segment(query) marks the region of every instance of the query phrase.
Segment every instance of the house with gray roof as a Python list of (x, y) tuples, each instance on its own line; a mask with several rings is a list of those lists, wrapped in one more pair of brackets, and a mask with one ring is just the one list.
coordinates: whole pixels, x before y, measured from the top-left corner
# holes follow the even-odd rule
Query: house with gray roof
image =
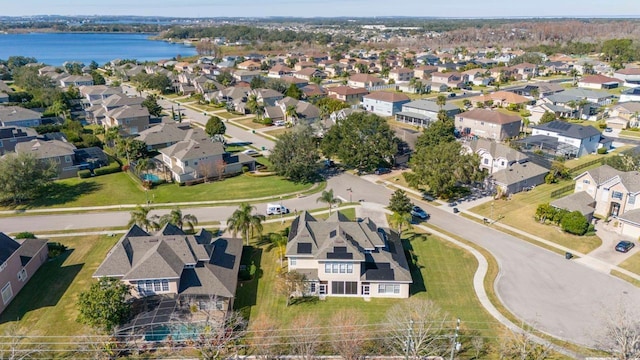
[(48, 251), (47, 240), (41, 239), (27, 239), (18, 241), (13, 239), (0, 231), (0, 285), (2, 300), (0, 304), (0, 313), (3, 312), (15, 297), (34, 275), (39, 268), (48, 260)]
[[(402, 110), (395, 115), (397, 121), (420, 126), (427, 127), (434, 121), (438, 119), (438, 114), (440, 110), (440, 106), (434, 101), (421, 99), (402, 104)], [(445, 111), (448, 117), (453, 117), (460, 113), (460, 109), (454, 105), (449, 103), (442, 106), (442, 110)]]
[(575, 177), (575, 193), (584, 192), (590, 196), (595, 203), (594, 210), (594, 214), (606, 218), (612, 217), (618, 220), (617, 225), (617, 229), (620, 234), (636, 239), (640, 236), (640, 188), (640, 172), (634, 171), (625, 172), (617, 170), (607, 165), (603, 165), (598, 168), (586, 171)]
[(121, 87), (114, 87), (103, 85), (93, 85), (91, 86), (81, 86), (79, 89), (81, 95), (89, 104), (91, 106), (95, 105), (97, 100), (103, 100), (113, 95), (119, 94), (123, 94)]
[(30, 128), (15, 126), (11, 126), (7, 127), (0, 127), (0, 156), (7, 152), (11, 152), (15, 151), (15, 147), (18, 143), (30, 141), (36, 138), (38, 134), (34, 129)]
[(545, 178), (549, 171), (549, 169), (529, 161), (524, 161), (522, 162), (515, 162), (507, 168), (494, 172), (490, 177), (490, 182), (492, 185), (501, 189), (502, 194), (508, 195), (532, 189), (532, 188), (545, 182)]
[(338, 211), (325, 220), (318, 220), (305, 211), (292, 222), (286, 249), (289, 271), (296, 271), (305, 275), (307, 284), (306, 292), (310, 295), (325, 297), (326, 296), (408, 298), (412, 279), (408, 264), (398, 234), (391, 229), (378, 227), (371, 219), (367, 218), (359, 222), (350, 221)]
[(50, 140), (34, 139), (28, 142), (22, 142), (15, 145), (15, 152), (18, 154), (31, 154), (37, 159), (44, 162), (51, 162), (56, 164), (58, 178), (68, 178), (77, 176), (78, 167), (75, 161), (75, 153), (76, 147), (72, 144), (64, 141), (56, 140)]
[(68, 75), (59, 79), (60, 85), (61, 87), (66, 88), (70, 86), (80, 87), (81, 86), (90, 86), (94, 85), (93, 79), (91, 76), (83, 75), (70, 75), (66, 74)]
[(215, 297), (222, 301), (217, 304), (219, 310), (229, 310), (233, 307), (242, 250), (242, 239), (222, 237), (216, 238), (203, 228), (194, 235), (188, 235), (181, 229), (171, 224), (167, 225), (155, 234), (146, 231), (135, 225), (116, 243), (93, 275), (94, 278), (109, 277), (120, 279), (124, 283), (131, 286), (131, 295), (140, 298), (156, 295), (188, 295), (196, 297), (211, 298)]
[(35, 127), (41, 125), (42, 113), (28, 109), (16, 106), (7, 106), (3, 107), (0, 107), (0, 126), (12, 126), (31, 127)]
[[(125, 106), (120, 106), (106, 112), (103, 123), (107, 128), (119, 126), (120, 130), (128, 134), (133, 135), (137, 134), (141, 131), (149, 127), (150, 121), (150, 115), (148, 109), (141, 105), (123, 105)], [(105, 100), (109, 101), (110, 99)]]
[(589, 222), (592, 220), (594, 214), (596, 201), (585, 191), (579, 191), (551, 202), (550, 205), (557, 209), (562, 209), (571, 212), (575, 211), (579, 211), (582, 215), (586, 217)]
[(543, 99), (547, 102), (550, 102), (554, 104), (566, 104), (572, 101), (577, 103), (581, 100), (585, 100), (589, 102), (597, 104), (599, 106), (603, 106), (611, 104), (612, 100), (614, 99), (614, 95), (608, 92), (599, 90), (593, 90), (581, 88), (572, 88), (548, 96)]
[(185, 139), (192, 138), (195, 133), (198, 133), (197, 138), (205, 140), (209, 137), (202, 130), (196, 128), (192, 129), (189, 124), (172, 122), (168, 123), (162, 123), (139, 132), (136, 139), (144, 142), (149, 150), (165, 148)]
[(9, 102), (9, 95), (7, 93), (0, 91), (0, 104)]
[(489, 139), (478, 138), (469, 142), (465, 142), (463, 146), (466, 148), (469, 153), (477, 154), (480, 158), (480, 168), (487, 170), (489, 174), (508, 168), (515, 163), (520, 163), (528, 161), (529, 156), (511, 147)]
[(544, 137), (555, 138), (559, 144), (565, 144), (572, 147), (571, 151), (563, 155), (568, 155), (578, 157), (588, 154), (595, 153), (599, 147), (603, 147), (610, 148), (612, 141), (602, 141), (603, 137), (601, 132), (593, 126), (569, 123), (563, 121), (555, 120), (548, 123), (532, 127), (532, 137), (543, 141)]

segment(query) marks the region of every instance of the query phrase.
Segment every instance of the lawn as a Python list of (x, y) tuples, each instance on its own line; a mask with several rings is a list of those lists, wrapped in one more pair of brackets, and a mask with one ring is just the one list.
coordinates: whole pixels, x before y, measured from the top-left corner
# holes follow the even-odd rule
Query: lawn
[(270, 126), (255, 122), (254, 122), (252, 118), (250, 118), (246, 119), (234, 120), (233, 122), (242, 126), (247, 127), (253, 129), (260, 129), (265, 128)]
[(81, 336), (90, 333), (89, 328), (80, 324), (75, 321), (78, 314), (76, 303), (79, 293), (89, 288), (93, 274), (108, 252), (117, 241), (119, 237), (97, 236), (59, 238), (55, 240), (66, 245), (69, 249), (66, 253), (44, 264), (16, 297), (0, 317), (0, 333), (18, 318), (20, 328), (27, 329), (28, 334), (33, 335)]
[(582, 253), (588, 253), (601, 245), (601, 240), (596, 236), (574, 236), (561, 231), (558, 227), (550, 225), (541, 224), (534, 219), (535, 212), (539, 204), (547, 203), (553, 200), (550, 196), (551, 192), (571, 183), (567, 181), (558, 184), (544, 184), (537, 186), (532, 190), (527, 192), (523, 192), (513, 195), (509, 201), (504, 199), (487, 202), (469, 210), (485, 217), (497, 219), (502, 223), (509, 225), (558, 244)]
[(264, 133), (266, 136), (266, 134), (277, 137), (278, 136), (288, 132), (291, 131), (289, 128), (280, 126), (282, 127), (276, 127), (272, 129), (265, 131)]
[[(462, 327), (479, 331), (485, 337), (492, 338), (496, 336), (499, 325), (481, 306), (473, 290), (473, 276), (477, 267), (477, 262), (471, 255), (445, 241), (432, 237), (415, 237), (411, 240), (404, 240), (405, 246), (413, 251), (417, 264), (412, 273), (415, 284), (411, 288), (412, 297), (431, 299), (450, 314), (451, 318), (458, 317), (462, 318)], [(276, 280), (276, 272), (280, 265), (275, 251), (270, 251), (257, 247), (253, 259), (256, 264), (260, 264), (258, 273), (261, 277), (239, 285), (235, 307), (248, 317), (250, 321), (261, 314), (266, 314), (279, 322), (280, 326), (286, 328), (297, 314), (313, 313), (326, 321), (336, 312), (345, 309), (359, 313), (371, 324), (378, 324), (384, 321), (386, 310), (395, 304), (404, 301), (400, 299), (384, 299), (374, 298), (369, 301), (358, 298), (338, 298), (330, 297), (325, 300), (316, 300), (301, 302), (287, 307), (284, 296), (278, 295), (275, 288)], [(277, 224), (266, 224), (264, 233), (280, 231), (284, 226)]]
[(45, 195), (34, 200), (26, 206), (22, 206), (18, 208), (71, 207), (96, 206), (145, 203), (148, 195), (149, 200), (155, 203), (166, 203), (244, 199), (274, 196), (308, 190), (313, 184), (297, 184), (277, 176), (254, 177), (247, 175), (241, 175), (218, 181), (190, 186), (180, 186), (176, 184), (162, 184), (149, 191), (146, 195), (144, 190), (125, 173), (117, 173), (86, 179), (73, 178), (57, 181), (50, 188)]
[(620, 267), (639, 275), (640, 275), (640, 251), (627, 259), (619, 265)]
[(631, 137), (636, 138), (640, 137), (640, 132), (638, 131), (625, 130), (621, 130), (620, 135), (620, 136), (627, 137)]

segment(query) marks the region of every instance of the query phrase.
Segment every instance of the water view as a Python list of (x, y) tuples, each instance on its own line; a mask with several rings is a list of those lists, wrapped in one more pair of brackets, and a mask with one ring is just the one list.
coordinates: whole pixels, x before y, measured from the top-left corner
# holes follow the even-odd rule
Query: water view
[(26, 34), (0, 34), (0, 59), (6, 59), (10, 56), (18, 55), (34, 57), (39, 61), (51, 65), (61, 65), (66, 61), (78, 61), (88, 64), (93, 60), (101, 65), (116, 58), (127, 59), (136, 59), (140, 61), (165, 59), (172, 58), (178, 55), (185, 56), (191, 56), (196, 54), (195, 48), (182, 44), (174, 44), (162, 41), (149, 40), (149, 34), (82, 33), (28, 33)]

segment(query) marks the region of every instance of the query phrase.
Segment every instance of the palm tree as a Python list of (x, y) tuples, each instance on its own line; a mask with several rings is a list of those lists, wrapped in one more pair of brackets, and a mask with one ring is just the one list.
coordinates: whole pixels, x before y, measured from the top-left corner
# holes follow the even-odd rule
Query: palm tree
[(297, 119), (297, 111), (295, 106), (293, 105), (289, 105), (286, 107), (285, 116), (287, 117), (287, 121), (293, 124), (295, 123), (290, 119)]
[(134, 225), (137, 225), (144, 228), (146, 232), (150, 229), (157, 229), (159, 225), (148, 217), (150, 209), (149, 207), (143, 207), (142, 205), (138, 205), (134, 210), (130, 212), (131, 217), (128, 226), (130, 227)]
[(411, 226), (412, 215), (409, 213), (401, 213), (395, 212), (391, 215), (390, 220), (390, 222), (393, 227), (397, 228), (398, 233), (400, 238), (404, 227), (410, 228)]
[[(142, 158), (136, 162), (135, 168), (137, 173), (139, 174), (141, 173), (148, 174), (148, 171), (156, 168), (156, 164), (155, 163), (152, 159), (148, 158)], [(144, 180), (148, 180), (145, 177)]]
[(280, 263), (281, 268), (283, 266), (284, 256), (286, 252), (286, 247), (288, 240), (287, 236), (283, 234), (271, 233), (269, 237), (270, 244), (268, 249), (276, 249)]
[(317, 200), (317, 202), (322, 202), (328, 204), (329, 208), (329, 213), (331, 216), (331, 209), (334, 204), (340, 204), (342, 201), (334, 196), (334, 194), (333, 189), (331, 189), (327, 191), (323, 191), (321, 195)]
[(255, 207), (247, 203), (242, 203), (236, 211), (228, 218), (227, 223), (228, 228), (234, 237), (240, 232), (246, 240), (247, 247), (249, 244), (249, 239), (251, 234), (255, 231), (259, 234), (261, 234), (263, 229), (262, 222), (265, 218), (265, 216), (252, 214)]
[(584, 107), (590, 103), (589, 101), (585, 99), (581, 99), (576, 103), (576, 107), (579, 108), (579, 119), (582, 119), (582, 116), (584, 111)]
[(443, 94), (441, 94), (437, 96), (436, 103), (440, 108), (441, 111), (445, 105), (447, 100), (445, 95)]
[(170, 213), (164, 215), (159, 218), (159, 223), (160, 227), (161, 227), (169, 223), (174, 225), (178, 227), (182, 230), (185, 224), (191, 232), (198, 224), (198, 219), (194, 215), (190, 214), (183, 214), (180, 208), (176, 207), (177, 208), (172, 209)]
[(246, 103), (246, 108), (251, 112), (249, 113), (255, 114), (259, 106), (258, 99), (257, 101), (257, 97), (254, 93), (254, 95), (250, 95)]

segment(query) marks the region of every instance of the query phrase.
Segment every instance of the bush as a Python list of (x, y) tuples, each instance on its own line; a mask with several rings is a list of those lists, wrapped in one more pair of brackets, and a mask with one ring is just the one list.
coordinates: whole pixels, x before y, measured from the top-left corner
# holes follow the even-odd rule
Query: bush
[(563, 216), (560, 222), (561, 228), (566, 232), (576, 235), (584, 235), (587, 231), (589, 227), (589, 224), (585, 216), (584, 216), (578, 211), (574, 211)]
[(265, 118), (262, 120), (262, 124), (270, 126), (273, 125), (273, 122), (271, 118)]
[(29, 232), (21, 232), (15, 235), (15, 239), (35, 239), (37, 238), (33, 233)]
[(604, 147), (600, 147), (602, 148), (598, 148), (597, 151), (598, 154), (605, 154), (607, 153), (607, 149)]
[(66, 251), (67, 250), (67, 246), (57, 242), (52, 242), (47, 244), (48, 246), (48, 257), (50, 258), (54, 258), (60, 255)]
[(79, 170), (77, 174), (79, 178), (87, 178), (91, 177), (91, 172), (92, 171), (84, 169), (86, 170)]
[(102, 167), (100, 168), (94, 169), (94, 174), (97, 176), (109, 174), (118, 172), (122, 171), (120, 166), (117, 162), (113, 162), (107, 166)]

